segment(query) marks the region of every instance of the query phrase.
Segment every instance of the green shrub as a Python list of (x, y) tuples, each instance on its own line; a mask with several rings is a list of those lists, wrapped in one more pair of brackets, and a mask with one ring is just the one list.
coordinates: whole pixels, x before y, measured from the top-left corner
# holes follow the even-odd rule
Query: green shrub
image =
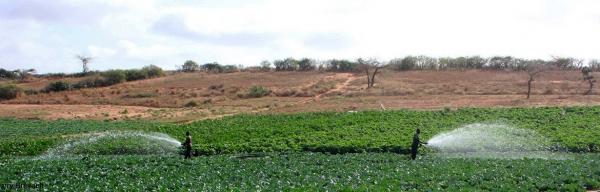
[(125, 70), (126, 80), (127, 81), (132, 81), (146, 79), (148, 78), (148, 74), (145, 71), (137, 69), (132, 69), (128, 70)]
[(249, 91), (246, 95), (247, 98), (259, 98), (270, 94), (272, 92), (269, 89), (261, 86), (252, 86), (249, 90)]
[(196, 107), (200, 105), (195, 101), (191, 101), (187, 102), (184, 106), (185, 107)]
[(44, 88), (44, 92), (57, 92), (69, 90), (71, 89), (71, 85), (67, 82), (63, 81), (54, 81), (56, 82), (52, 82), (49, 84)]
[(105, 83), (103, 79), (99, 77), (96, 76), (96, 77), (87, 78), (80, 81), (72, 85), (72, 88), (77, 89), (91, 88), (96, 87), (100, 87), (104, 85)]
[(104, 78), (103, 85), (101, 86), (108, 86), (117, 84), (125, 82), (127, 78), (126, 72), (122, 70), (109, 70), (104, 72), (100, 75)]
[(4, 85), (0, 85), (0, 100), (8, 100), (16, 98), (20, 93), (22, 91), (17, 85), (11, 84), (6, 84)]
[(163, 69), (157, 66), (153, 65), (149, 65), (142, 68), (142, 72), (143, 70), (147, 75), (148, 79), (149, 78), (161, 77), (165, 75)]
[(197, 63), (191, 60), (189, 60), (185, 62), (181, 67), (181, 71), (184, 72), (193, 72), (197, 70), (198, 70), (199, 66)]

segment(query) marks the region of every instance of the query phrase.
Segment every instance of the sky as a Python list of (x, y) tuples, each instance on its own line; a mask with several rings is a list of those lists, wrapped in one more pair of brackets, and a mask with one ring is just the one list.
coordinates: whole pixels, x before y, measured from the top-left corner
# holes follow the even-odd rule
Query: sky
[(184, 1), (154, 0), (0, 0), (0, 68), (13, 69), (35, 68), (39, 73), (78, 72), (82, 70), (81, 63), (75, 58), (76, 54), (94, 57), (90, 65), (91, 70), (123, 69), (138, 68), (152, 64), (168, 69), (174, 69), (189, 59), (200, 63), (217, 62), (225, 64), (256, 66), (263, 60), (283, 59), (287, 57), (325, 59), (354, 59), (362, 57), (384, 60), (411, 55), (425, 55), (438, 57), (455, 56), (488, 56), (508, 55), (532, 59), (548, 59), (554, 56), (567, 56), (585, 59), (600, 58), (600, 0), (422, 0), (418, 1), (386, 0), (209, 0)]

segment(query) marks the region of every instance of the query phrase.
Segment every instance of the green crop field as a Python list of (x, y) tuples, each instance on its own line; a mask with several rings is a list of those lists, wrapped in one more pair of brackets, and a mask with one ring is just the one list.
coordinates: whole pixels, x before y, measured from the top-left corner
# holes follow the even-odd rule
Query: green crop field
[[(456, 190), (541, 191), (600, 189), (600, 111), (600, 107), (542, 108), (486, 109), (469, 109), (434, 111), (372, 111), (349, 113), (324, 112), (283, 115), (243, 115), (183, 124), (136, 121), (107, 121), (73, 120), (46, 121), (36, 120), (0, 119), (0, 184), (40, 184), (51, 191), (58, 191), (158, 190), (185, 188), (214, 191), (231, 190), (287, 190), (307, 191), (322, 190), (383, 190), (452, 191)], [(423, 131), (422, 138), (426, 140), (441, 133), (453, 130), (474, 123), (493, 123), (533, 131), (546, 138), (561, 151), (560, 157), (507, 159), (503, 158), (488, 158), (446, 157), (438, 155), (435, 150), (424, 149), (422, 158), (410, 162), (407, 155), (414, 130), (419, 127)], [(155, 137), (165, 140), (170, 136), (182, 142), (185, 131), (190, 131), (194, 141), (194, 152), (198, 157), (185, 161), (167, 146), (159, 145)], [(63, 150), (59, 156), (47, 156), (53, 150)]]
[(289, 115), (274, 115), (252, 116), (247, 115), (228, 117), (221, 120), (210, 120), (181, 125), (176, 124), (140, 121), (119, 121), (115, 122), (66, 120), (60, 121), (51, 121), (0, 119), (0, 150), (1, 154), (20, 155), (39, 155), (49, 148), (59, 144), (70, 138), (76, 138), (84, 134), (107, 131), (123, 131), (130, 130), (165, 133), (182, 141), (186, 131), (190, 131), (194, 141), (194, 148), (198, 155), (207, 155), (246, 152), (284, 152), (299, 151), (336, 153), (361, 152), (386, 152), (407, 153), (414, 129), (419, 128), (423, 130), (422, 138), (427, 139), (441, 132), (452, 130), (468, 124), (486, 122), (507, 124), (516, 127), (535, 131), (573, 152), (600, 152), (600, 107), (573, 107), (571, 108), (496, 109), (463, 109), (455, 111), (392, 111), (380, 112), (372, 111), (352, 113), (308, 113)]
[(112, 191), (117, 190), (134, 191), (195, 189), (199, 191), (256, 191), (260, 190), (273, 191), (316, 191), (363, 190), (382, 191), (386, 190), (447, 191), (461, 190), (466, 191), (488, 190), (503, 191), (575, 191), (600, 187), (600, 155), (580, 155), (576, 158), (565, 160), (524, 159), (518, 160), (462, 159), (426, 157), (413, 162), (404, 155), (388, 153), (367, 153), (336, 155), (330, 155), (319, 153), (304, 153), (300, 154), (274, 154), (270, 156), (255, 158), (237, 158), (232, 155), (224, 155), (200, 157), (187, 161), (177, 157), (153, 156), (120, 156), (116, 157), (98, 156), (82, 159), (38, 160), (27, 160), (19, 159), (3, 160), (0, 169), (0, 183), (16, 183), (41, 184), (51, 191)]

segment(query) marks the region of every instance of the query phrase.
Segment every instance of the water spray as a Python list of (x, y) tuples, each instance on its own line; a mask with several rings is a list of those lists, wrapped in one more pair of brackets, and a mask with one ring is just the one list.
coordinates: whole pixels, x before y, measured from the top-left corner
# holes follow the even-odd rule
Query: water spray
[[(36, 159), (63, 158), (95, 153), (94, 149), (105, 150), (110, 147), (116, 148), (117, 150), (131, 148), (137, 151), (133, 154), (151, 154), (158, 155), (173, 154), (177, 153), (178, 149), (181, 145), (179, 141), (165, 134), (151, 132), (129, 131), (111, 131), (107, 132), (102, 132), (83, 135), (78, 136), (77, 139), (72, 139), (60, 146), (50, 149), (45, 153)], [(102, 144), (102, 142), (117, 142), (116, 146), (102, 146), (90, 149), (87, 148), (94, 145)], [(127, 144), (136, 144), (137, 141), (138, 146), (127, 146)], [(135, 147), (142, 147), (145, 149), (135, 149)]]
[(555, 145), (548, 139), (538, 134), (534, 130), (520, 129), (504, 124), (491, 124), (477, 123), (467, 125), (454, 130), (436, 135), (429, 140), (427, 147), (436, 151), (438, 155), (446, 157), (468, 157), (491, 158), (552, 158), (555, 154)]

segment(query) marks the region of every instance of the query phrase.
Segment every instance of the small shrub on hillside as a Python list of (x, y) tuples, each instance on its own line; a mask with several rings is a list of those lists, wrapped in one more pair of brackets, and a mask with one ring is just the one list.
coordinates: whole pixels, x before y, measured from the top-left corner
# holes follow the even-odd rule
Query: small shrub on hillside
[(27, 95), (35, 95), (39, 94), (39, 90), (33, 89), (28, 89), (23, 92)]
[(185, 104), (184, 103), (184, 107), (196, 107), (200, 105), (195, 101), (190, 101), (188, 102)]
[(99, 77), (90, 77), (92, 78), (87, 78), (80, 81), (72, 85), (73, 88), (76, 89), (92, 88), (96, 87), (100, 87), (104, 85), (105, 83), (103, 79)]
[(145, 71), (136, 69), (132, 69), (128, 70), (125, 70), (126, 80), (127, 81), (133, 81), (147, 79), (148, 77), (147, 73)]
[(108, 86), (117, 84), (125, 82), (127, 78), (126, 72), (122, 70), (111, 70), (104, 72), (100, 75), (104, 78), (104, 85), (102, 86)]
[(274, 92), (275, 95), (279, 97), (291, 97), (296, 95), (298, 91), (299, 90), (293, 89), (281, 89), (283, 90), (278, 90)]
[(211, 85), (208, 87), (210, 91), (211, 90), (220, 90), (225, 86), (222, 84), (219, 84), (215, 85)]
[(16, 98), (20, 93), (21, 91), (21, 89), (17, 86), (13, 84), (7, 84), (3, 85), (0, 85), (0, 100), (8, 100)]
[(249, 90), (247, 94), (244, 96), (247, 98), (259, 98), (270, 94), (271, 92), (269, 89), (261, 86), (252, 86)]
[(54, 81), (56, 82), (52, 82), (49, 84), (44, 88), (44, 92), (57, 92), (69, 90), (71, 89), (71, 85), (67, 82), (63, 81)]
[(125, 98), (149, 98), (156, 97), (159, 95), (155, 93), (139, 93), (135, 94), (128, 94), (122, 97)]

